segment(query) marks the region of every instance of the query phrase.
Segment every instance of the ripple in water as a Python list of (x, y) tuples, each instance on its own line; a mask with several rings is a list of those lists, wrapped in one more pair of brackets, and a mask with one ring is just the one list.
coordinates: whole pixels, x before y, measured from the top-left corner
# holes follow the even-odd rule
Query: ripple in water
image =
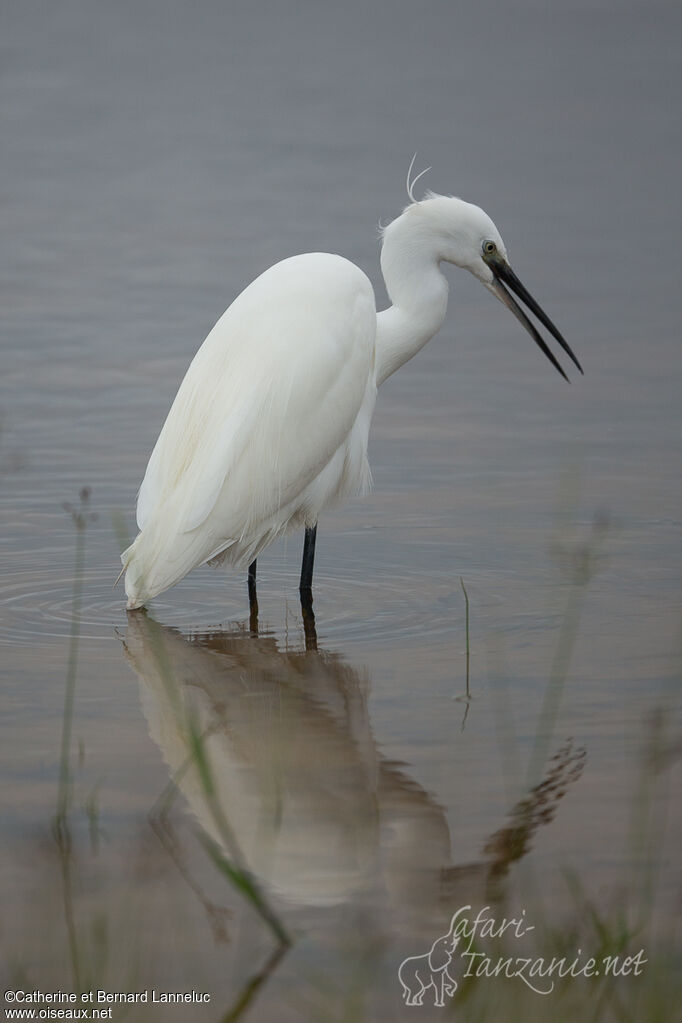
[[(328, 642), (371, 640), (382, 641), (429, 636), (452, 628), (461, 616), (462, 602), (459, 578), (444, 571), (410, 572), (403, 565), (392, 567), (383, 563), (380, 572), (365, 564), (344, 565), (343, 575), (321, 570), (314, 592), (319, 634)], [(51, 558), (44, 556), (40, 567), (12, 573), (0, 585), (0, 639), (16, 644), (32, 645), (43, 640), (68, 637), (72, 629), (74, 570), (63, 567), (69, 553), (62, 548)], [(233, 571), (198, 569), (178, 586), (153, 600), (151, 610), (156, 620), (190, 632), (229, 627), (248, 620), (246, 581)], [(105, 565), (87, 566), (83, 572), (80, 611), (80, 636), (85, 641), (111, 638), (114, 628), (126, 626), (125, 597), (122, 584), (113, 589), (116, 565), (108, 555)], [(259, 581), (260, 622), (263, 627), (285, 634), (302, 627), (295, 566), (266, 566)]]
[[(363, 528), (337, 535), (316, 574), (314, 599), (320, 641), (337, 645), (347, 641), (396, 641), (434, 635), (460, 626), (463, 607), (455, 550), (438, 548), (437, 556), (425, 541), (420, 548), (420, 560), (409, 565), (387, 561), (386, 554), (394, 546), (384, 528)], [(48, 487), (40, 499), (23, 479), (27, 511), (12, 521), (3, 580), (0, 584), (0, 640), (26, 646), (69, 636), (72, 628), (76, 531), (69, 517)], [(229, 570), (201, 568), (152, 602), (151, 612), (158, 621), (190, 633), (249, 622), (245, 574)], [(114, 628), (126, 626), (125, 596), (122, 582), (113, 588), (119, 565), (105, 499), (97, 492), (98, 501), (89, 503), (100, 518), (85, 531), (86, 552), (80, 606), (80, 636), (84, 642), (111, 639)], [(292, 538), (289, 545), (276, 546), (259, 561), (260, 626), (285, 636), (303, 629), (298, 594), (299, 550), (298, 538)], [(488, 572), (467, 570), (467, 584), (486, 589), (489, 604), (491, 588), (500, 580)]]

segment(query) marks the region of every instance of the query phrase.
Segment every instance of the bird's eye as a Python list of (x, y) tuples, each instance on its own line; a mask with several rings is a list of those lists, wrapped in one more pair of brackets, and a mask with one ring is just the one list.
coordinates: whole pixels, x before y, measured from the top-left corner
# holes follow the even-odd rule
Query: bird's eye
[(489, 256), (493, 255), (496, 251), (496, 244), (490, 240), (484, 241), (482, 246), (484, 254)]

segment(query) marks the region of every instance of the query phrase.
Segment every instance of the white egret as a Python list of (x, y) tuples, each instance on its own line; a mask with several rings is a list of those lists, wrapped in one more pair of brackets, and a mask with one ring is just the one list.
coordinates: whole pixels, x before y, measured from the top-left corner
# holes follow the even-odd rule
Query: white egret
[(369, 487), (368, 436), (378, 386), (415, 355), (443, 325), (449, 288), (440, 266), (444, 261), (470, 271), (514, 313), (562, 376), (563, 370), (506, 285), (542, 323), (582, 372), (581, 365), (560, 333), (510, 268), (503, 239), (485, 211), (460, 199), (430, 193), (417, 202), (409, 185), (410, 204), (383, 232), (381, 267), (392, 306), (377, 313), (372, 283), (360, 269), (339, 255), (312, 253), (288, 257), (264, 272), (235, 299), (209, 334), (189, 366), (149, 460), (137, 500), (138, 537), (122, 555), (129, 609), (138, 608), (182, 579), (193, 567), (218, 559), (249, 568), (249, 593), (255, 602), (255, 558), (275, 538), (298, 527), (306, 529), (300, 587), (302, 599), (310, 605), (317, 518), (329, 505)]

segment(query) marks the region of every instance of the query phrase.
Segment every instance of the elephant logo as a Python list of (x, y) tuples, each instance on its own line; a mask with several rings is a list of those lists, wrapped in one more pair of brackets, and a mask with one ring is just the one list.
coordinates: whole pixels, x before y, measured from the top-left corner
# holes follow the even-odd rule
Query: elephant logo
[(434, 1006), (443, 1007), (445, 996), (453, 996), (457, 987), (457, 982), (448, 972), (447, 968), (450, 964), (459, 939), (455, 932), (457, 911), (453, 916), (447, 933), (435, 940), (429, 952), (421, 955), (407, 957), (399, 966), (398, 975), (401, 984), (406, 1006), (419, 1006), (423, 1004), (424, 995), (431, 986), (434, 990)]

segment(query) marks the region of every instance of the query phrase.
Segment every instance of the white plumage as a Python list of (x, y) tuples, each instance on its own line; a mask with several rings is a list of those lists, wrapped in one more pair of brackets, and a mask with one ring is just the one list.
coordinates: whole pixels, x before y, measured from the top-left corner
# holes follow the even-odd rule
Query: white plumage
[(373, 376), (376, 317), (372, 285), (362, 272), (340, 256), (309, 254), (285, 259), (262, 274), (232, 304), (211, 331), (187, 371), (152, 454), (138, 497), (137, 518), (140, 534), (124, 556), (129, 607), (138, 606), (180, 580), (193, 567), (222, 554), (234, 564), (246, 564), (286, 528), (314, 524), (322, 509), (337, 499), (368, 487), (367, 439), (376, 392)]
[[(469, 269), (509, 305), (514, 302), (499, 282), (505, 268), (511, 274), (500, 235), (485, 212), (460, 200), (433, 195), (408, 207), (384, 232), (382, 268), (393, 306), (377, 315), (372, 285), (364, 273), (341, 256), (319, 253), (291, 256), (267, 270), (241, 293), (218, 321), (191, 362), (153, 451), (138, 496), (137, 520), (140, 531), (134, 543), (122, 554), (129, 608), (137, 608), (184, 577), (194, 567), (217, 557), (244, 566), (276, 537), (294, 528), (314, 525), (323, 509), (348, 495), (366, 490), (371, 481), (366, 448), (378, 384), (419, 350), (441, 326), (447, 305), (447, 284), (438, 266), (443, 259)], [(482, 249), (493, 241), (495, 260)]]

